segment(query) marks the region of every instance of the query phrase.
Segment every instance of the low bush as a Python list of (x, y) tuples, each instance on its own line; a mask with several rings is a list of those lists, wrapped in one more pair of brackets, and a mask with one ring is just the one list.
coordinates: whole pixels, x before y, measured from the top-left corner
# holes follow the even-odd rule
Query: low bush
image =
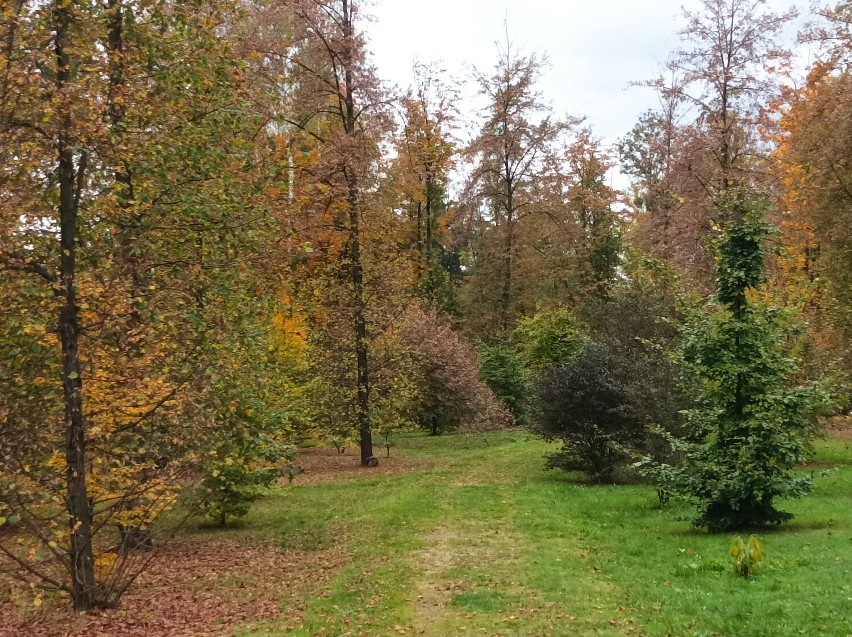
[(574, 359), (562, 365), (551, 367), (542, 377), (537, 392), (539, 419), (532, 427), (533, 431), (548, 440), (562, 442), (562, 448), (549, 457), (549, 467), (571, 471), (578, 470), (585, 471), (592, 482), (605, 483), (612, 481), (616, 470), (629, 464), (632, 457), (628, 450), (640, 444), (645, 436), (645, 428), (632, 404), (629, 369), (624, 360), (611, 348), (600, 343), (588, 342)]

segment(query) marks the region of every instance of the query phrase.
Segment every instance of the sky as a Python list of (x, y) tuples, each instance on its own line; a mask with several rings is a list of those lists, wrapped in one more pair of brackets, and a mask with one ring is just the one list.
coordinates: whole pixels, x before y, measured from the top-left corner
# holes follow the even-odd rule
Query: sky
[[(485, 70), (494, 67), (497, 40), (505, 41), (506, 23), (511, 42), (525, 50), (548, 54), (549, 64), (540, 83), (542, 93), (557, 115), (585, 115), (596, 135), (611, 143), (628, 133), (641, 113), (658, 104), (652, 90), (640, 87), (630, 87), (630, 83), (654, 77), (671, 51), (681, 46), (678, 34), (682, 24), (680, 6), (697, 7), (699, 0), (672, 1), (662, 0), (423, 0), (375, 0), (369, 10), (377, 21), (369, 25), (370, 47), (380, 74), (386, 81), (404, 88), (411, 83), (411, 68), (415, 59), (423, 62), (440, 61), (454, 77), (469, 77), (471, 66)], [(768, 0), (768, 6), (778, 12), (794, 5), (793, 0)]]

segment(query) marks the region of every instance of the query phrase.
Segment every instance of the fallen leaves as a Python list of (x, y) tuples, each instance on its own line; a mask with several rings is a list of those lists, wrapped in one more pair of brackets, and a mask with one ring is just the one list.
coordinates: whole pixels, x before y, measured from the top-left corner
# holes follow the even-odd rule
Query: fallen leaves
[(280, 550), (273, 545), (242, 542), (234, 540), (183, 540), (164, 547), (151, 566), (124, 597), (119, 608), (82, 615), (73, 614), (65, 599), (45, 599), (40, 607), (25, 607), (6, 602), (0, 608), (0, 637), (150, 637), (223, 637), (232, 635), (235, 629), (243, 624), (268, 621), (281, 617), (292, 623), (299, 621), (305, 597), (320, 593), (345, 558), (341, 546), (319, 551)]

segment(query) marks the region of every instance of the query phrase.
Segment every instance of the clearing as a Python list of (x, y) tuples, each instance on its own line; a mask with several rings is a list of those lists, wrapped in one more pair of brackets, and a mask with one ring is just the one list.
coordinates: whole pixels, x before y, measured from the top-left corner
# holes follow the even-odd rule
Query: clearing
[(654, 490), (646, 485), (595, 487), (582, 484), (579, 476), (543, 470), (548, 445), (519, 430), (486, 435), (430, 437), (413, 433), (400, 439), (379, 473), (351, 468), (355, 455), (315, 449), (303, 454), (306, 473), (259, 503), (241, 526), (223, 531), (188, 529), (128, 597), (123, 609), (92, 617), (57, 619), (55, 600), (37, 609), (4, 605), (0, 635), (168, 635), (307, 636), (462, 635), (510, 636), (609, 635), (764, 637), (852, 636), (852, 439), (834, 438), (819, 443), (814, 463), (803, 469), (814, 474), (815, 490), (810, 497), (786, 505), (798, 517), (780, 529), (762, 532), (768, 558), (764, 572), (750, 581), (735, 577), (728, 559), (731, 535), (708, 535), (690, 529), (687, 507), (659, 508)]

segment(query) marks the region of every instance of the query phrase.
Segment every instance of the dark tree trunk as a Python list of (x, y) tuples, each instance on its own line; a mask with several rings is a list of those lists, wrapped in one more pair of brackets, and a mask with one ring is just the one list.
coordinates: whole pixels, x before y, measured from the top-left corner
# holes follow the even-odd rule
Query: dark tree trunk
[[(423, 232), (422, 228), (423, 222), (423, 206), (421, 202), (418, 202), (416, 209), (416, 239), (417, 261), (417, 275), (418, 281), (422, 284), (424, 280), (424, 277), (428, 277), (428, 269), (424, 273), (423, 262), (423, 255), (424, 251), (423, 238)], [(427, 221), (428, 219), (428, 208), (427, 210)]]
[(62, 289), (62, 302), (59, 314), (58, 329), (61, 342), (66, 441), (65, 447), (67, 492), (70, 534), (70, 562), (73, 604), (76, 611), (90, 610), (97, 602), (92, 541), (92, 513), (87, 492), (85, 450), (85, 421), (83, 405), (81, 367), (79, 357), (79, 329), (76, 293), (76, 251), (79, 201), (86, 168), (85, 155), (81, 155), (76, 168), (73, 149), (71, 113), (63, 93), (68, 90), (71, 72), (70, 45), (68, 34), (72, 18), (67, 3), (57, 2), (53, 9), (55, 18), (55, 32), (54, 47), (57, 67), (56, 84), (62, 111), (60, 130), (57, 141), (58, 163), (60, 234), (60, 278)]
[(355, 343), (357, 365), (356, 381), (357, 385), (357, 422), (359, 431), (361, 459), (362, 465), (367, 466), (373, 455), (373, 451), (369, 401), (370, 395), (368, 338), (365, 313), (363, 282), (363, 267), (360, 256), (360, 241), (357, 181), (350, 170), (349, 185), (350, 231), (349, 232), (351, 281), (353, 289)]
[(507, 153), (504, 159), (504, 177), (506, 181), (506, 227), (505, 250), (503, 257), (503, 278), (500, 305), (501, 329), (504, 334), (509, 331), (510, 325), (511, 292), (513, 272), (514, 232), (514, 192), (515, 188), (513, 183), (512, 172)]
[(426, 207), (425, 222), (426, 226), (425, 231), (425, 264), (427, 285), (429, 300), (434, 301), (434, 296), (432, 272), (433, 267), (432, 262), (433, 241), (432, 237), (433, 225), (433, 207), (434, 187), (431, 175), (427, 178), (426, 185)]
[[(350, 278), (353, 290), (354, 331), (357, 366), (356, 383), (357, 391), (356, 420), (359, 432), (361, 460), (362, 466), (374, 466), (374, 462), (370, 412), (369, 345), (366, 324), (363, 273), (363, 265), (361, 260), (360, 205), (358, 182), (355, 171), (351, 165), (345, 165), (348, 190), (349, 225), (349, 239)], [(354, 85), (352, 52), (354, 47), (353, 18), (353, 11), (349, 0), (342, 0), (343, 35), (346, 46), (344, 65), (344, 80), (345, 94), (343, 98), (343, 115), (345, 132), (349, 138), (355, 140), (357, 136), (354, 97)]]
[(510, 222), (507, 226), (503, 273), (503, 282), (500, 307), (501, 309), (501, 328), (504, 333), (508, 332), (510, 327), (511, 287), (512, 283), (513, 269), (514, 227)]

